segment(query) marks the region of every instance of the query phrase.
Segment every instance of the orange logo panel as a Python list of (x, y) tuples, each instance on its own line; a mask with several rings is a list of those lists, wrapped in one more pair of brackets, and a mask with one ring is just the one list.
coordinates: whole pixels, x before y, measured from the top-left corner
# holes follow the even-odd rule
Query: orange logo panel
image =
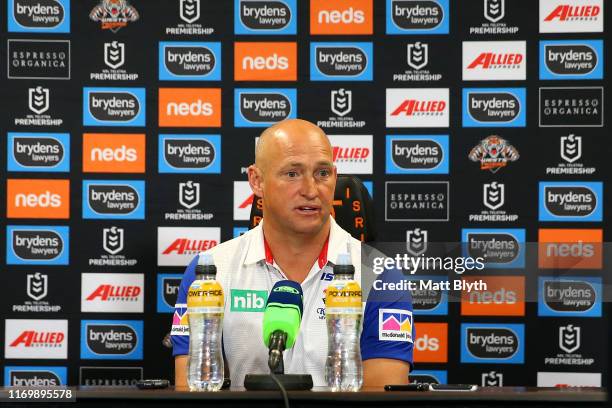
[(87, 133), (83, 135), (83, 172), (100, 173), (145, 173), (145, 134), (93, 134)]
[(603, 234), (601, 229), (539, 229), (538, 260), (538, 267), (544, 269), (602, 269), (602, 244)]
[(69, 180), (31, 179), (9, 179), (7, 182), (7, 218), (32, 218), (55, 219), (68, 219), (70, 205)]
[(471, 283), (481, 281), (486, 284), (487, 290), (464, 290), (461, 294), (461, 314), (469, 316), (484, 316), (488, 315), (505, 316), (525, 316), (525, 278), (521, 276), (471, 276), (461, 278), (465, 281)]
[(416, 338), (414, 344), (414, 362), (431, 363), (446, 363), (448, 360), (448, 327), (447, 323), (427, 323), (415, 322)]
[(297, 78), (297, 44), (294, 42), (236, 42), (234, 50), (234, 77), (236, 81), (295, 81)]
[(221, 88), (159, 88), (159, 127), (221, 127)]
[(373, 0), (311, 0), (310, 7), (310, 32), (314, 35), (331, 35), (358, 34), (369, 35), (373, 34)]

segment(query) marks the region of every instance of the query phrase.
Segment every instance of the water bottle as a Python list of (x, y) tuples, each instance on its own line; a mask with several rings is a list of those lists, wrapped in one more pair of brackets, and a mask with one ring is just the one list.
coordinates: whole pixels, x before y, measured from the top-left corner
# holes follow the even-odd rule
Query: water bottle
[(326, 382), (331, 391), (357, 391), (361, 388), (363, 381), (363, 371), (360, 348), (360, 336), (362, 312), (362, 305), (361, 301), (362, 293), (359, 283), (354, 280), (354, 267), (351, 262), (349, 253), (341, 253), (333, 269), (334, 276), (326, 291), (326, 318), (328, 333), (328, 351), (325, 374)]
[(187, 308), (190, 329), (188, 371), (188, 383), (190, 391), (217, 391), (221, 389), (224, 379), (224, 365), (222, 353), (222, 325), (224, 309), (224, 296), (222, 287), (216, 279), (216, 269), (211, 254), (200, 254), (196, 271), (196, 278), (191, 285), (188, 291), (187, 302)]

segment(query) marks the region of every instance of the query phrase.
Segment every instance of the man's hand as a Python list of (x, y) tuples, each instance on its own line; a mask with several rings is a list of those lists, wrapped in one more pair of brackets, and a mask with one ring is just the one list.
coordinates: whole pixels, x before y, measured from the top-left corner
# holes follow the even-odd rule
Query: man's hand
[(188, 355), (180, 355), (175, 357), (175, 390), (182, 391), (187, 390), (188, 385), (187, 380), (187, 371)]
[(364, 380), (363, 385), (365, 387), (382, 387), (387, 384), (408, 384), (409, 380), (409, 363), (399, 360), (378, 358), (363, 361)]

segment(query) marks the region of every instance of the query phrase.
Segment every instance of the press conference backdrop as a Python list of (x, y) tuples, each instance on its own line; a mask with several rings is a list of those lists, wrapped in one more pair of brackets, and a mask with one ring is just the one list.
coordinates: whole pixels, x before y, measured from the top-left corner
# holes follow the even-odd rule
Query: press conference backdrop
[[(561, 311), (539, 302), (516, 302), (517, 296), (549, 287), (552, 273), (534, 257), (519, 257), (506, 266), (505, 277), (486, 277), (492, 289), (458, 304), (445, 292), (427, 292), (415, 297), (416, 326), (414, 379), (496, 385), (602, 384), (607, 381), (608, 320), (602, 288), (611, 278), (603, 273), (603, 254), (590, 245), (604, 241), (604, 194), (608, 193), (610, 141), (605, 121), (606, 37), (603, 0), (257, 0), (202, 1), (198, 0), (5, 0), (2, 7), (1, 76), (2, 108), (0, 153), (2, 197), (1, 278), (3, 374), (4, 385), (56, 384), (123, 385), (144, 377), (171, 377), (172, 357), (161, 341), (169, 329), (183, 266), (198, 252), (245, 232), (252, 195), (245, 178), (259, 132), (280, 119), (300, 117), (315, 122), (329, 134), (339, 173), (359, 175), (373, 196), (380, 240), (407, 242), (409, 250), (418, 255), (428, 243), (465, 240), (487, 248), (525, 242), (567, 243), (555, 256), (581, 258), (564, 293), (587, 297)], [(502, 342), (506, 347), (490, 354), (486, 346)], [(547, 301), (560, 303), (561, 292), (552, 292)], [(527, 277), (527, 268), (534, 268), (539, 278)]]

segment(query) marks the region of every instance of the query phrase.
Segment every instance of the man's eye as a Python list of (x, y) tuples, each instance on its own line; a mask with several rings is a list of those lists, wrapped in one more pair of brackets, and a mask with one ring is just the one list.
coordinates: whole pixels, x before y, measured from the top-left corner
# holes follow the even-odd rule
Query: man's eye
[(332, 173), (327, 169), (321, 169), (323, 170), (319, 170), (319, 176), (324, 177), (326, 177), (330, 175)]
[(287, 176), (290, 177), (297, 177), (298, 175), (299, 174), (295, 171), (289, 171), (288, 173), (287, 171)]

